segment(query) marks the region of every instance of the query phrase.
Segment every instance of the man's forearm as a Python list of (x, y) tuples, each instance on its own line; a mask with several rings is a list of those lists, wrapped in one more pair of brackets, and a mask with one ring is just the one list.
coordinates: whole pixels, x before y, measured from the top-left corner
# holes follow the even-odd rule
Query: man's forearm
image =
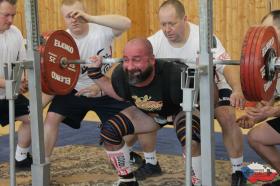
[(230, 86), (233, 90), (234, 91), (240, 91), (242, 92), (240, 77), (240, 67), (236, 65), (226, 65), (224, 69), (224, 75), (226, 79), (226, 80)]
[(91, 16), (90, 18), (90, 22), (91, 22), (101, 25), (109, 27), (116, 30), (123, 31), (121, 32), (125, 31), (130, 28), (131, 24), (131, 20), (128, 18), (124, 16), (118, 15), (101, 15), (99, 16)]

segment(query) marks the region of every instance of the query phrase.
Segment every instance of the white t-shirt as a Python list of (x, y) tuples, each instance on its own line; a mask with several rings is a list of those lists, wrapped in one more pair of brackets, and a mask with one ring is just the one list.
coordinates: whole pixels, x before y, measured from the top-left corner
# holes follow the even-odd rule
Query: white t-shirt
[[(24, 45), (24, 40), (20, 31), (16, 26), (12, 25), (9, 29), (0, 34), (0, 78), (4, 78), (4, 63), (9, 63), (13, 62), (26, 60), (26, 51)], [(5, 90), (4, 88), (0, 88), (0, 99), (5, 99)]]
[[(78, 38), (73, 37), (76, 43), (79, 50), (80, 57), (81, 59), (86, 60), (90, 57), (96, 55), (101, 55), (105, 58), (111, 58), (112, 56), (112, 44), (114, 37), (114, 36), (113, 32), (111, 28), (91, 23), (89, 23), (89, 29), (88, 33), (85, 37), (76, 39)], [(87, 68), (85, 65), (81, 65), (81, 69), (79, 78), (75, 88), (78, 91), (91, 85), (95, 82), (87, 76)], [(110, 65), (103, 65), (102, 68), (102, 72), (105, 73), (110, 67)], [(66, 31), (71, 34), (69, 30)]]
[[(148, 38), (151, 43), (153, 47), (155, 57), (158, 58), (177, 58), (186, 59), (186, 60), (191, 62), (195, 62), (198, 56), (199, 46), (199, 28), (198, 26), (194, 24), (189, 22), (190, 27), (190, 31), (188, 39), (183, 47), (177, 48), (174, 47), (169, 43), (162, 30), (160, 30), (153, 35)], [(219, 89), (226, 88), (230, 88), (225, 79), (223, 75), (223, 71), (224, 67), (223, 65), (217, 65), (216, 68), (216, 72), (217, 76), (215, 78), (216, 81)], [(227, 59), (231, 58), (229, 56), (222, 45), (219, 39), (216, 36), (217, 46), (213, 51), (213, 57), (216, 59)]]

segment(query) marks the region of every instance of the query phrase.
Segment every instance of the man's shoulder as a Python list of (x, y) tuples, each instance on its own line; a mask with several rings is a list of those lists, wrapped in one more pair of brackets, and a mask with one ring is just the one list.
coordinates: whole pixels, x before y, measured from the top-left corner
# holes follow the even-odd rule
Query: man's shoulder
[(157, 65), (158, 71), (168, 75), (175, 73), (176, 75), (176, 71), (178, 74), (181, 70), (183, 68), (187, 67), (187, 65), (183, 63), (181, 63), (177, 61), (166, 61), (162, 59), (157, 59)]
[(126, 79), (122, 66), (122, 64), (118, 64), (114, 69), (112, 74), (111, 81), (113, 88), (117, 94), (121, 97), (125, 99), (129, 99), (129, 93), (128, 89), (129, 85)]
[(164, 34), (162, 30), (158, 30), (157, 32), (152, 35), (148, 37), (148, 41), (149, 40), (151, 41), (155, 39), (160, 39), (164, 37)]
[(17, 34), (21, 35), (21, 31), (14, 25), (11, 25), (9, 29), (7, 30), (8, 32)]
[(112, 73), (112, 80), (114, 78), (118, 78), (124, 74), (123, 67), (122, 69), (122, 64), (121, 63), (117, 65), (114, 69)]
[(192, 37), (197, 38), (199, 37), (199, 25), (195, 24), (191, 22), (188, 22), (190, 30), (190, 36), (188, 37)]
[(10, 38), (14, 40), (17, 39), (15, 40), (20, 40), (22, 39), (22, 35), (21, 31), (16, 27), (17, 26), (11, 25), (11, 27), (7, 30), (4, 32), (8, 38)]
[(158, 56), (160, 51), (162, 50), (162, 46), (163, 47), (166, 45), (168, 45), (168, 42), (162, 30), (160, 30), (158, 31), (154, 34), (149, 37), (148, 38), (148, 39), (152, 45), (153, 47), (153, 51), (156, 57), (157, 56)]
[(196, 24), (191, 22), (188, 22), (188, 24), (189, 24), (191, 28), (195, 29), (199, 29), (199, 25)]

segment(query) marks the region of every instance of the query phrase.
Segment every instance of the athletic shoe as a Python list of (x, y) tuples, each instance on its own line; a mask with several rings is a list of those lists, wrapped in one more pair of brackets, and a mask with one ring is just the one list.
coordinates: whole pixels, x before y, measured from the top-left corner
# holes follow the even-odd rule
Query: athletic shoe
[(33, 162), (33, 161), (32, 157), (30, 153), (27, 153), (27, 156), (24, 160), (20, 161), (15, 160), (15, 166), (17, 170), (31, 170), (31, 166)]
[(236, 172), (232, 174), (232, 181), (231, 186), (246, 186), (247, 179), (246, 181), (246, 179), (241, 171), (236, 171)]
[(143, 160), (141, 156), (133, 151), (131, 151), (130, 154), (130, 164), (133, 165), (141, 166), (142, 165), (144, 160)]
[(134, 173), (137, 180), (144, 180), (148, 177), (152, 177), (161, 175), (162, 173), (161, 167), (160, 166), (158, 162), (157, 163), (156, 165), (149, 164), (151, 163), (143, 163), (143, 165), (134, 172), (136, 173)]
[(121, 178), (116, 182), (112, 185), (114, 186), (139, 186), (138, 182), (136, 181), (135, 177), (129, 179)]

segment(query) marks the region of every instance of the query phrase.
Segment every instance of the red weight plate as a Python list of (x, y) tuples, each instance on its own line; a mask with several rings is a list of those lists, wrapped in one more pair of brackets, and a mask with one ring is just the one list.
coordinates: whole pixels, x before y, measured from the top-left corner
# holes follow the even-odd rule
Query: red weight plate
[(80, 64), (71, 64), (66, 66), (65, 68), (61, 66), (60, 62), (63, 57), (69, 60), (75, 60), (80, 59), (78, 49), (74, 40), (71, 35), (61, 29), (50, 34), (49, 33), (44, 36), (45, 41), (44, 46), (44, 51), (41, 55), (42, 61), (41, 59), (42, 77), (42, 84), (43, 84), (42, 88), (44, 92), (48, 94), (63, 95), (67, 94), (73, 90), (77, 82), (80, 72)]
[(43, 92), (49, 94), (49, 95), (53, 95), (56, 93), (54, 92), (53, 91), (49, 89), (48, 80), (48, 76), (46, 74), (44, 64), (44, 58), (45, 46), (46, 42), (49, 37), (53, 32), (47, 32), (43, 34), (42, 33), (40, 40), (41, 38), (41, 44), (38, 48), (39, 51), (41, 56), (40, 62), (41, 78), (41, 84), (42, 90)]
[[(43, 62), (44, 62), (43, 57), (41, 57), (40, 60), (40, 65), (41, 79), (41, 83), (42, 91), (48, 94), (52, 93), (50, 92), (52, 91), (48, 88), (47, 81), (44, 75), (45, 73)], [(40, 45), (38, 49), (41, 55), (44, 53), (44, 46)]]
[(45, 34), (41, 36), (41, 44), (43, 44), (38, 47), (38, 50), (41, 56), (40, 62), (41, 78), (41, 83), (42, 91), (48, 94), (55, 94), (55, 92), (53, 92), (53, 91), (49, 89), (48, 84), (48, 80), (44, 74), (45, 74), (44, 65), (44, 58), (42, 56), (44, 55), (45, 45), (46, 41), (51, 34), (52, 32), (48, 33), (43, 33)]
[(260, 26), (258, 27), (262, 29), (261, 30), (259, 34), (259, 37), (255, 38), (255, 48), (252, 52), (253, 57), (250, 63), (251, 63), (251, 78), (253, 86), (252, 87), (252, 91), (254, 92), (254, 96), (253, 100), (260, 101), (259, 99), (260, 95), (260, 91), (256, 91), (260, 88), (258, 88), (259, 84), (258, 86), (259, 83), (256, 83), (255, 75), (259, 72), (258, 65), (256, 65), (256, 61), (258, 60), (257, 57), (258, 53), (257, 55), (256, 53), (258, 42), (261, 40), (259, 40), (265, 29), (265, 27), (264, 26)]
[(240, 65), (240, 75), (242, 90), (244, 95), (247, 100), (250, 100), (253, 96), (253, 92), (251, 91), (250, 78), (250, 53), (253, 41), (256, 33), (258, 29), (256, 28), (258, 27), (250, 27), (245, 36), (245, 40), (244, 38), (241, 54)]
[(43, 34), (42, 33), (40, 40), (41, 38), (41, 44), (38, 48), (38, 52), (39, 51), (41, 56), (40, 61), (41, 80), (41, 84), (42, 90), (43, 92), (48, 94), (51, 95), (55, 94), (54, 92), (49, 89), (48, 84), (48, 80), (45, 72), (44, 63), (44, 58), (45, 46), (46, 42), (49, 37), (53, 32), (47, 32)]
[(250, 52), (255, 34), (256, 34), (257, 28), (253, 27), (251, 27), (248, 31), (245, 38), (244, 43), (243, 41), (241, 66), (240, 64), (241, 72), (241, 76), (242, 76), (241, 80), (243, 81), (242, 84), (243, 91), (246, 98), (248, 97), (252, 97), (252, 91), (250, 91), (250, 75), (249, 77), (250, 71), (249, 65), (250, 57)]
[(248, 74), (247, 70), (248, 70), (247, 66), (247, 62), (249, 57), (247, 50), (251, 44), (251, 39), (249, 39), (251, 35), (255, 32), (255, 29), (252, 27), (250, 27), (245, 36), (245, 38), (243, 42), (241, 54), (240, 65), (240, 77), (242, 90), (245, 97), (250, 97), (249, 92), (247, 90), (248, 85), (249, 81), (247, 79), (248, 76), (245, 75)]
[(273, 96), (274, 93), (276, 89), (276, 86), (278, 73), (275, 73), (275, 75), (272, 81), (267, 81), (265, 78), (265, 65), (268, 63), (265, 59), (265, 55), (269, 48), (270, 49), (274, 49), (276, 53), (276, 56), (278, 56), (279, 43), (276, 31), (275, 31), (274, 27), (270, 26), (265, 26), (262, 31), (258, 39), (255, 52), (254, 69), (254, 77), (255, 91), (257, 92), (257, 96), (255, 101), (266, 100), (270, 100)]
[[(44, 63), (43, 57), (41, 57), (40, 62), (41, 79), (41, 85), (43, 92), (50, 94), (51, 92), (51, 90), (49, 90), (46, 79), (45, 78), (43, 75), (45, 73), (44, 70), (43, 61)], [(42, 55), (44, 52), (44, 46), (42, 45), (41, 44), (38, 48), (39, 53)]]
[(254, 64), (253, 64), (255, 60), (255, 55), (256, 45), (261, 32), (262, 32), (263, 27), (258, 26), (257, 28), (256, 26), (256, 31), (252, 44), (250, 51), (250, 58), (248, 63), (249, 67), (249, 75), (248, 73), (250, 84), (250, 89), (251, 95), (250, 99), (251, 101), (255, 101), (257, 98), (257, 94), (259, 94), (255, 91), (255, 87), (254, 70)]

